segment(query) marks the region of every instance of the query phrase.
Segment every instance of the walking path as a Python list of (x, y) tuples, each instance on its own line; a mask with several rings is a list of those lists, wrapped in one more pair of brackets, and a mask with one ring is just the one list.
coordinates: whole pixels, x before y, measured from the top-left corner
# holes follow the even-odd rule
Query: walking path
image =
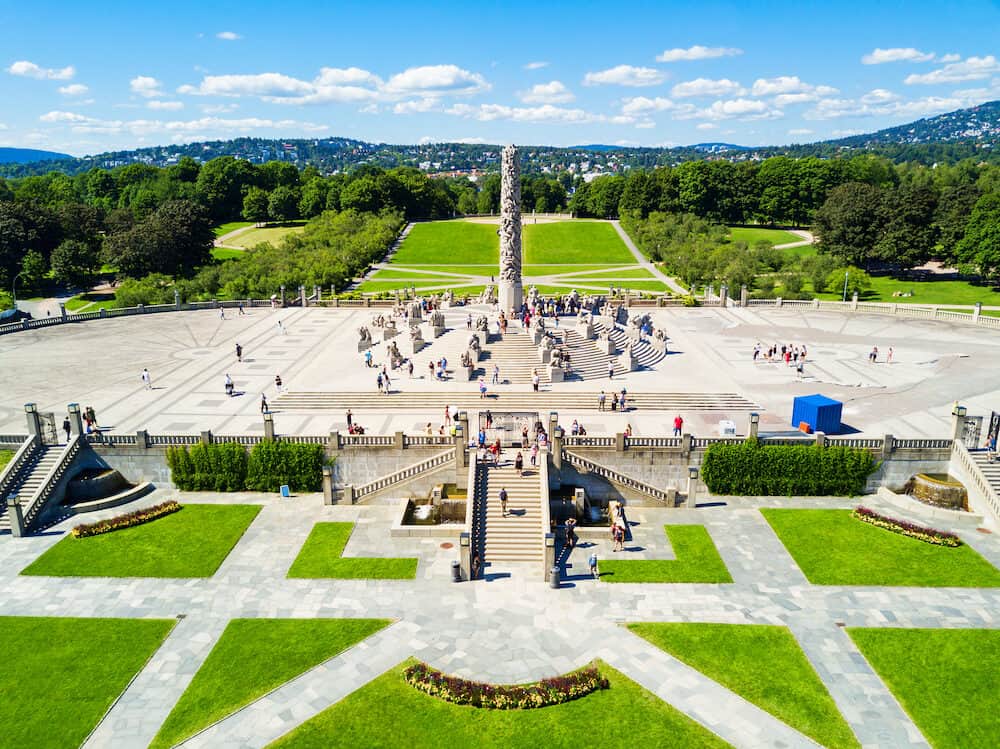
[(621, 226), (618, 220), (611, 221), (611, 223), (622, 240), (641, 266), (653, 274), (659, 280), (668, 286), (671, 291), (679, 295), (686, 296), (689, 292), (672, 277), (666, 275), (653, 263), (648, 260), (640, 251), (627, 233)]
[(798, 247), (812, 245), (817, 241), (815, 237), (810, 231), (799, 229), (786, 229), (786, 233), (794, 234), (801, 237), (803, 241), (793, 242), (776, 245), (774, 245), (774, 249), (790, 249)]
[[(214, 578), (189, 580), (21, 577), (16, 573), (60, 539), (58, 534), (0, 541), (0, 586), (4, 616), (183, 617), (162, 646), (121, 697), (85, 745), (89, 748), (142, 746), (152, 738), (231, 617), (385, 617), (397, 623), (230, 716), (184, 744), (191, 747), (253, 747), (266, 745), (411, 655), (459, 676), (505, 683), (521, 682), (559, 674), (601, 658), (738, 747), (814, 747), (814, 742), (621, 627), (631, 621), (758, 623), (788, 625), (864, 747), (927, 747), (927, 743), (841, 627), (1000, 627), (1000, 589), (942, 589), (810, 586), (757, 510), (757, 506), (844, 507), (844, 499), (735, 501), (729, 507), (688, 509), (633, 508), (634, 546), (647, 547), (647, 539), (658, 538), (659, 553), (650, 545), (645, 558), (674, 556), (661, 530), (664, 523), (704, 523), (735, 579), (733, 584), (611, 584), (590, 579), (585, 558), (595, 549), (603, 560), (612, 557), (606, 540), (586, 541), (569, 555), (561, 591), (542, 582), (540, 565), (497, 562), (486, 568), (487, 579), (458, 585), (449, 582), (449, 566), (456, 549), (440, 549), (440, 539), (387, 538), (394, 511), (391, 506), (324, 506), (315, 494), (281, 501), (262, 495), (238, 495), (266, 505)], [(416, 580), (290, 580), (284, 576), (314, 521), (358, 522), (345, 556), (415, 556), (420, 560)], [(967, 534), (978, 549), (997, 560), (1000, 550), (996, 537)], [(74, 523), (70, 519), (54, 530), (65, 531)], [(202, 495), (189, 495), (182, 501), (203, 501)], [(142, 501), (162, 501), (162, 491)]]

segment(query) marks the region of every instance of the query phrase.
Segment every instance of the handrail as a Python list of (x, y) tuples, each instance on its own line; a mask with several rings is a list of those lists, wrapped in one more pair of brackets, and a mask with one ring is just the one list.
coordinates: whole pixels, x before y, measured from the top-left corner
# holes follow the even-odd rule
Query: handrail
[(648, 495), (662, 502), (666, 503), (670, 501), (670, 496), (667, 492), (602, 465), (589, 460), (569, 451), (563, 450), (564, 459), (572, 465), (578, 468), (582, 468), (614, 482)]
[(546, 535), (551, 532), (552, 526), (550, 500), (549, 502), (548, 465), (550, 447), (539, 453), (538, 468), (539, 490), (541, 509), (542, 527), (541, 532), (542, 536), (539, 540), (542, 548), (543, 577), (547, 577), (549, 572), (547, 568), (545, 551)]
[(984, 499), (993, 515), (995, 520), (1000, 521), (1000, 498), (996, 489), (983, 473), (980, 467), (962, 441), (957, 439), (952, 441), (952, 455), (958, 459), (976, 486), (982, 493)]
[(454, 456), (454, 450), (448, 450), (382, 477), (356, 488), (354, 493), (355, 501), (374, 493), (383, 490), (408, 479), (448, 463)]
[(5, 502), (9, 492), (17, 481), (23, 468), (39, 450), (41, 446), (37, 436), (32, 435), (24, 439), (20, 447), (13, 457), (0, 473), (0, 502)]
[(79, 451), (84, 441), (82, 435), (74, 435), (63, 450), (58, 459), (28, 502), (24, 510), (24, 521), (25, 527), (29, 527), (50, 497), (55, 487)]

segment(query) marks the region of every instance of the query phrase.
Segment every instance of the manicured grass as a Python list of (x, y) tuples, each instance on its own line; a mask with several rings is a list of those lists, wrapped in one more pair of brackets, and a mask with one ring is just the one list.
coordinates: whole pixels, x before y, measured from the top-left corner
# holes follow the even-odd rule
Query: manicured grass
[(31, 747), (35, 749), (60, 749), (79, 746), (119, 695), (159, 646), (175, 624), (175, 620), (85, 618), (1, 617), (0, 623), (3, 633), (0, 643), (0, 724), (3, 728), (2, 745), (8, 747)]
[[(863, 301), (870, 301), (906, 304), (973, 305), (977, 302), (992, 306), (1000, 305), (1000, 293), (989, 286), (977, 286), (965, 281), (950, 280), (932, 281), (907, 281), (880, 276), (872, 278), (872, 287), (858, 297)], [(842, 300), (842, 290), (833, 290), (816, 295), (821, 299), (838, 301)], [(914, 292), (912, 297), (892, 297), (893, 291)]]
[(68, 312), (89, 311), (95, 311), (105, 308), (112, 308), (116, 305), (114, 293), (85, 293), (66, 300), (65, 307)]
[(703, 749), (729, 746), (726, 742), (628, 678), (603, 663), (596, 664), (610, 682), (610, 688), (564, 704), (530, 710), (495, 710), (457, 705), (427, 695), (406, 684), (403, 678), (404, 665), (396, 667), (326, 710), (270, 746), (285, 749), (325, 749), (333, 747), (436, 749), (443, 747), (475, 747), (479, 749), (511, 749), (545, 747), (672, 747)]
[(15, 451), (9, 450), (0, 450), (0, 471), (2, 471), (7, 464), (12, 460), (15, 454)]
[[(369, 278), (376, 281), (395, 280), (405, 280), (420, 281), (429, 279), (432, 280), (446, 280), (453, 277), (445, 276), (441, 276), (439, 271), (412, 271), (404, 269), (389, 268), (376, 271)], [(484, 274), (463, 270), (447, 271), (443, 272), (450, 273), (460, 273), (463, 277), (468, 275), (479, 276)]]
[[(463, 279), (427, 278), (426, 279), (407, 281), (400, 280), (394, 281), (366, 281), (361, 284), (358, 290), (363, 293), (375, 293), (379, 292), (415, 288), (419, 290), (426, 288), (433, 289), (455, 287), (456, 293), (464, 293), (462, 288), (458, 288), (460, 284), (465, 283)], [(482, 289), (482, 284), (477, 288)]]
[(412, 579), (416, 576), (417, 558), (341, 557), (355, 525), (349, 522), (322, 522), (315, 525), (288, 573), (289, 578), (395, 579)]
[(994, 749), (1000, 742), (1000, 630), (968, 629), (872, 629), (852, 628), (847, 631), (864, 655), (935, 749)]
[(458, 220), (416, 224), (391, 260), (402, 265), (438, 263), (442, 264), (457, 263), (491, 264), (494, 268), (498, 267), (499, 253), (499, 241), (496, 225), (476, 223)]
[(230, 621), (221, 637), (164, 723), (151, 745), (150, 749), (167, 749), (299, 675), (342, 652), (389, 624), (389, 620), (375, 619), (235, 619)]
[(786, 244), (803, 241), (803, 238), (790, 232), (782, 230), (753, 227), (731, 227), (729, 237), (732, 242), (742, 241), (752, 246), (757, 242), (765, 241), (773, 245)]
[(674, 583), (731, 583), (732, 579), (705, 527), (701, 525), (665, 525), (664, 529), (676, 556), (675, 560), (644, 560), (610, 559), (600, 561), (601, 580), (611, 582)]
[(761, 512), (810, 582), (822, 585), (875, 585), (943, 587), (1000, 587), (1000, 572), (968, 545), (952, 548), (933, 545), (865, 523), (852, 517), (851, 510), (821, 509), (763, 509)]
[(222, 261), (242, 257), (245, 251), (243, 250), (217, 247), (213, 247), (211, 251), (212, 257), (217, 260)]
[[(649, 281), (636, 280), (629, 280), (621, 282), (613, 281), (603, 282), (604, 286), (614, 285), (617, 288), (623, 288), (634, 291), (664, 292), (668, 290), (666, 286), (660, 281), (653, 280)], [(596, 282), (600, 285), (602, 282)]]
[(640, 623), (627, 625), (630, 630), (830, 749), (842, 749), (861, 746), (838, 710), (829, 693), (789, 630), (782, 626), (693, 623)]
[(213, 575), (261, 509), (258, 505), (227, 505), (191, 504), (174, 513), (144, 524), (91, 537), (75, 538), (68, 534), (23, 571), (21, 575), (100, 577), (157, 577), (168, 578), (209, 577)]
[(282, 238), (290, 234), (300, 233), (304, 228), (306, 222), (290, 222), (285, 224), (275, 225), (250, 230), (225, 241), (228, 247), (248, 249), (265, 242), (277, 246)]
[(230, 222), (224, 223), (213, 228), (213, 232), (216, 238), (218, 238), (233, 231), (246, 227), (253, 226), (255, 222), (243, 221), (234, 221)]
[(523, 227), (522, 240), (525, 263), (612, 263), (635, 264), (635, 258), (627, 248), (610, 223), (587, 221), (561, 221), (547, 224), (527, 225)]
[(630, 269), (624, 268), (619, 270), (608, 269), (597, 273), (575, 273), (563, 276), (564, 280), (606, 280), (637, 279), (645, 279), (654, 280), (655, 278), (651, 272), (643, 268), (634, 268)]

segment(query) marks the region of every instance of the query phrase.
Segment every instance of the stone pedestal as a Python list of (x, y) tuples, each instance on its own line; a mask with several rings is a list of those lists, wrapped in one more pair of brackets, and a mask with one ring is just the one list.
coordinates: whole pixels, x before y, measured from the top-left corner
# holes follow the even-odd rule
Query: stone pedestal
[(547, 364), (551, 361), (552, 351), (551, 349), (543, 346), (539, 348), (539, 359), (542, 364)]
[(444, 335), (446, 329), (443, 327), (438, 327), (429, 323), (425, 323), (420, 326), (422, 335), (425, 339), (432, 340)]
[(397, 344), (402, 354), (409, 357), (415, 355), (424, 349), (427, 344), (422, 338), (414, 338), (411, 336), (402, 336)]
[(594, 327), (591, 321), (587, 320), (581, 320), (577, 325), (577, 331), (584, 340), (591, 340), (595, 338), (595, 334)]
[(397, 328), (393, 327), (386, 327), (381, 330), (383, 342), (387, 342), (398, 336), (400, 332)]
[(474, 367), (470, 365), (471, 366), (465, 367), (459, 366), (454, 372), (456, 379), (460, 381), (470, 381), (474, 380)]
[(565, 373), (561, 367), (557, 366), (551, 366), (549, 372), (550, 382), (555, 383), (564, 381)]
[(474, 363), (480, 360), (482, 351), (478, 348), (474, 347), (469, 347), (466, 352), (468, 357), (470, 361)]
[(499, 307), (505, 314), (509, 314), (513, 310), (516, 312), (520, 310), (524, 298), (523, 291), (523, 285), (520, 281), (514, 282), (501, 281), (498, 286), (498, 303)]
[(629, 349), (621, 354), (618, 358), (619, 365), (627, 372), (635, 371), (637, 368), (637, 361), (631, 350)]

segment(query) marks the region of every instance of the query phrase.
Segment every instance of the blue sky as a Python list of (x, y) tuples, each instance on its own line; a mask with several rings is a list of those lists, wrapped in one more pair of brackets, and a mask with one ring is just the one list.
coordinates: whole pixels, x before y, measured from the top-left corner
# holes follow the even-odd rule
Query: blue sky
[(50, 2), (20, 3), (0, 2), (0, 144), (82, 153), (246, 135), (265, 137), (344, 137), (399, 143), (448, 140), (563, 145), (590, 143), (673, 145), (717, 140), (753, 145), (805, 142), (882, 128), (1000, 97), (1000, 8), (996, 2), (743, 2), (735, 3), (523, 2), (327, 3), (299, 1), (222, 3)]

